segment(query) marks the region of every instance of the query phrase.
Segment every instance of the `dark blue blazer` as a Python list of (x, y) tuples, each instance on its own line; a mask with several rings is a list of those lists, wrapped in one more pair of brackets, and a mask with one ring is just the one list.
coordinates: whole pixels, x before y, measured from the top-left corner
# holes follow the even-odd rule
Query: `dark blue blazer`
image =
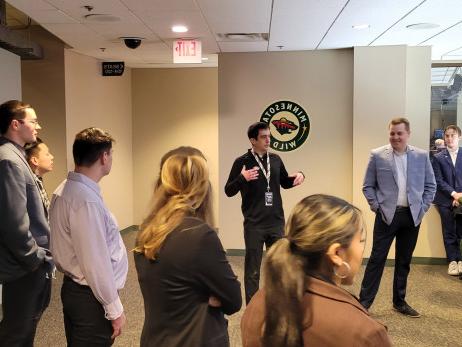
[(432, 163), (437, 184), (437, 191), (433, 202), (437, 205), (449, 207), (452, 206), (453, 199), (451, 196), (452, 191), (462, 192), (462, 150), (459, 149), (456, 160), (456, 164), (454, 168), (449, 152), (445, 149), (438, 153), (434, 157)]

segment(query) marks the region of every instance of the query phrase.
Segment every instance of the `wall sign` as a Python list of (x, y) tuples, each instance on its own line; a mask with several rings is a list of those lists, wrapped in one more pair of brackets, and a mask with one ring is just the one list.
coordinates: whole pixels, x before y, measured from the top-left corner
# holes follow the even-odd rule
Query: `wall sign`
[(308, 137), (310, 129), (310, 122), (309, 117), (305, 110), (299, 105), (291, 101), (277, 101), (268, 106), (262, 114), (260, 121), (269, 124), (271, 135), (271, 148), (277, 151), (287, 152), (297, 149), (305, 142)]
[(202, 59), (201, 40), (196, 40), (191, 39), (189, 40), (175, 40), (173, 46), (173, 60), (175, 64), (180, 63), (202, 63)]
[(123, 74), (124, 70), (124, 62), (102, 62), (102, 75), (105, 76), (120, 76)]

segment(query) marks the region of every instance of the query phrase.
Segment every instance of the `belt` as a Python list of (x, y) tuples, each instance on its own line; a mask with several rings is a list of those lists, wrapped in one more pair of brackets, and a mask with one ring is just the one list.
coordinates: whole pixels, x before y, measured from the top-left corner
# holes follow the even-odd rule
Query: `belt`
[(402, 212), (409, 211), (410, 209), (410, 207), (408, 206), (396, 206), (396, 212)]

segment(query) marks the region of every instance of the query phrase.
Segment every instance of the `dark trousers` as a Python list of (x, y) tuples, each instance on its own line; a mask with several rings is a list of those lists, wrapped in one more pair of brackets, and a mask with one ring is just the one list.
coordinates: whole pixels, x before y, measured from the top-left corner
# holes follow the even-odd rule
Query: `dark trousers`
[(23, 276), (16, 280), (3, 284), (2, 295), (3, 318), (0, 324), (0, 347), (32, 347), (34, 341), (37, 325), (45, 309), (47, 308), (50, 301), (51, 289), (51, 281), (47, 276), (50, 265), (44, 262), (38, 269)]
[(448, 262), (455, 261), (460, 261), (462, 260), (460, 248), (460, 244), (462, 237), (462, 217), (460, 216), (454, 217), (451, 207), (441, 206), (435, 205), (440, 215), (442, 227), (443, 236), (444, 244)]
[(263, 252), (263, 245), (266, 245), (267, 250), (278, 240), (283, 236), (283, 231), (284, 225), (279, 228), (281, 229), (262, 230), (255, 228), (246, 227), (244, 231), (245, 247), (246, 247), (245, 254), (245, 264), (244, 281), (246, 300), (247, 305), (253, 296), (259, 289), (260, 269)]
[(407, 282), (413, 252), (416, 246), (420, 225), (414, 227), (414, 222), (409, 208), (401, 208), (396, 211), (392, 222), (389, 226), (383, 221), (380, 213), (377, 213), (374, 226), (373, 237), (373, 243), (371, 255), (367, 264), (363, 280), (361, 285), (360, 302), (365, 308), (369, 308), (372, 304), (378, 291), (386, 260), (389, 250), (394, 238), (396, 238), (395, 251), (395, 262), (393, 288), (393, 303), (398, 306), (405, 304), (405, 298)]
[(65, 330), (68, 347), (102, 347), (111, 346), (114, 341), (111, 337), (113, 331), (111, 322), (105, 318), (105, 313), (103, 307), (93, 294), (90, 287), (78, 284), (68, 277), (64, 276), (63, 284), (61, 290), (61, 296), (63, 307)]

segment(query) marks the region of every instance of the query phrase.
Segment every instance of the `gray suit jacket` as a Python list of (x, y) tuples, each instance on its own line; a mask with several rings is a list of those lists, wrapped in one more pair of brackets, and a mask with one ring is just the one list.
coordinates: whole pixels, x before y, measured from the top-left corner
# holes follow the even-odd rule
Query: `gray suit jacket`
[(49, 252), (49, 227), (41, 197), (32, 172), (23, 154), (15, 145), (4, 138), (0, 136), (0, 283), (12, 281), (36, 269), (46, 260), (51, 260)]
[[(372, 211), (381, 214), (386, 224), (390, 225), (394, 216), (397, 204), (398, 195), (397, 174), (393, 156), (393, 149), (390, 144), (382, 147), (372, 150), (363, 185), (363, 192), (370, 206)], [(425, 213), (429, 208), (433, 200), (436, 190), (436, 185), (433, 170), (428, 156), (428, 152), (412, 146), (408, 146), (407, 159), (407, 196), (413, 219), (416, 226), (420, 224)]]

